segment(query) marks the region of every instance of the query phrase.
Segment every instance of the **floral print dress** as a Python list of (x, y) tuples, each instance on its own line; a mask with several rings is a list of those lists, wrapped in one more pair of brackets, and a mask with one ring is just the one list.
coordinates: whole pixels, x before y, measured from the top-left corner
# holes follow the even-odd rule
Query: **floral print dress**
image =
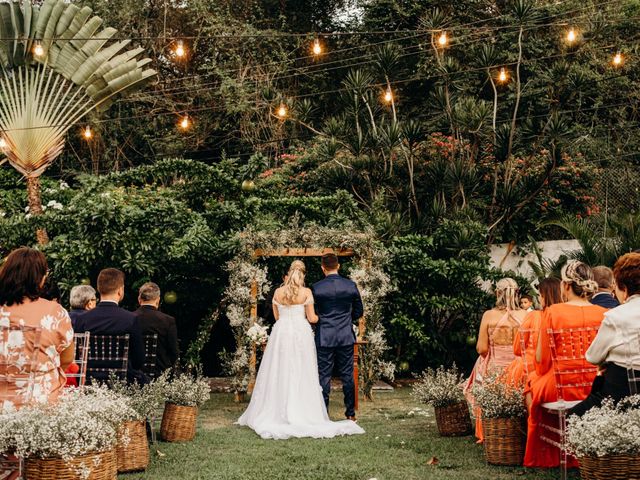
[[(17, 409), (29, 402), (50, 403), (56, 400), (66, 382), (65, 374), (60, 367), (60, 354), (73, 344), (74, 332), (67, 311), (57, 303), (43, 299), (39, 299), (18, 305), (0, 307), (0, 326), (18, 325), (39, 328), (41, 331), (38, 348), (35, 352), (35, 338), (28, 338), (33, 334), (27, 330), (24, 334), (19, 330), (10, 331), (9, 335), (0, 336), (0, 369), (8, 371), (0, 371), (0, 375), (9, 376), (12, 380), (0, 388), (0, 413)], [(32, 391), (28, 381), (32, 371), (30, 361), (34, 358), (34, 383)]]

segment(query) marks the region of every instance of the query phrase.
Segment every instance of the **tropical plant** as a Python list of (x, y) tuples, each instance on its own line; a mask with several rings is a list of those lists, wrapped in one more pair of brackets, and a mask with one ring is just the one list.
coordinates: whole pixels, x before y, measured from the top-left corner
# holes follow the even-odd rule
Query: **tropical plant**
[[(64, 147), (66, 133), (84, 117), (94, 110), (103, 111), (111, 105), (116, 97), (139, 88), (154, 77), (157, 72), (144, 67), (152, 60), (139, 58), (143, 48), (127, 49), (130, 40), (109, 41), (117, 34), (117, 29), (106, 27), (101, 29), (102, 19), (92, 15), (92, 9), (71, 4), (63, 0), (47, 0), (39, 7), (30, 1), (12, 1), (0, 4), (0, 17), (3, 23), (3, 40), (0, 44), (0, 62), (2, 66), (0, 106), (0, 126), (5, 153), (11, 165), (26, 177), (30, 211), (34, 216), (42, 213), (39, 177), (60, 154)], [(46, 243), (49, 239), (42, 228), (38, 233), (38, 243)]]

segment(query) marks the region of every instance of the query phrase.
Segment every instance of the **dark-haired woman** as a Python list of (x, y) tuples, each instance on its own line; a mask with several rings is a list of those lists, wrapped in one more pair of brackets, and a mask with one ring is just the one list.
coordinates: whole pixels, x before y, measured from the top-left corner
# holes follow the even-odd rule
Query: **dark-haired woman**
[[(534, 364), (536, 351), (543, 311), (552, 305), (562, 302), (559, 279), (550, 277), (542, 280), (538, 286), (539, 298), (542, 310), (534, 310), (528, 313), (515, 336), (513, 343), (513, 352), (516, 357), (505, 371), (504, 377), (508, 383), (519, 386), (524, 385), (526, 397), (529, 392), (531, 383), (537, 377)], [(530, 403), (530, 397), (527, 402), (528, 407)], [(522, 347), (523, 343), (525, 347), (524, 352)]]
[(587, 362), (600, 366), (601, 378), (595, 381), (590, 396), (571, 410), (570, 414), (581, 415), (592, 407), (601, 405), (603, 399), (609, 397), (616, 402), (631, 394), (628, 374), (633, 371), (638, 383), (634, 385), (640, 392), (640, 253), (630, 253), (618, 258), (614, 268), (614, 276), (616, 284), (616, 295), (622, 305), (607, 311), (597, 335), (586, 353)]
[[(556, 385), (555, 366), (552, 362), (549, 339), (549, 330), (588, 328), (599, 328), (607, 309), (591, 304), (588, 299), (598, 290), (598, 284), (594, 281), (591, 269), (586, 264), (572, 259), (563, 268), (561, 274), (561, 293), (565, 302), (550, 306), (543, 313), (538, 342), (536, 348), (536, 357), (535, 366), (538, 377), (531, 382), (531, 403), (528, 421), (528, 432), (524, 465), (530, 467), (557, 467), (560, 462), (560, 453), (558, 448), (542, 440), (542, 434), (548, 434), (542, 425), (557, 425), (558, 417), (544, 411), (541, 404), (558, 401), (558, 392)], [(563, 375), (565, 385), (594, 381), (595, 373), (588, 375), (582, 372), (587, 363), (583, 358), (579, 360), (558, 360), (558, 364), (566, 371), (572, 370), (576, 373)], [(567, 401), (583, 400), (587, 397), (589, 389), (578, 386), (568, 387), (563, 388), (563, 399)], [(579, 352), (583, 345), (562, 345), (563, 337), (554, 335), (557, 348)], [(577, 466), (575, 459), (571, 459), (568, 466)]]
[[(0, 339), (0, 343), (6, 343), (0, 351), (5, 356), (2, 363), (13, 364), (18, 372), (15, 376), (17, 381), (7, 385), (0, 392), (4, 392), (4, 398), (0, 398), (0, 412), (19, 408), (30, 400), (35, 402), (46, 403), (55, 401), (66, 382), (64, 371), (72, 363), (74, 354), (73, 331), (70, 319), (65, 309), (55, 302), (47, 300), (41, 297), (48, 274), (46, 257), (39, 251), (29, 248), (20, 248), (10, 253), (0, 269), (0, 326), (21, 325), (42, 329), (38, 349), (34, 352), (34, 342), (21, 335), (11, 335)], [(35, 354), (35, 382), (31, 392), (27, 380), (32, 372), (27, 366)], [(20, 382), (20, 377), (24, 377), (24, 382)]]

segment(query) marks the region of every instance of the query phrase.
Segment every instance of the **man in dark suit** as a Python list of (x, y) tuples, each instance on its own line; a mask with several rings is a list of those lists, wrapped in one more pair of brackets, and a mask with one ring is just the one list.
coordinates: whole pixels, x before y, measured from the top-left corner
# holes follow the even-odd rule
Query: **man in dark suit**
[(605, 266), (597, 266), (592, 269), (594, 280), (598, 283), (599, 289), (592, 297), (590, 301), (592, 304), (601, 306), (608, 309), (614, 308), (620, 305), (614, 293), (615, 289), (615, 282), (612, 270)]
[(355, 420), (355, 386), (353, 377), (354, 359), (354, 345), (356, 338), (353, 328), (354, 322), (363, 316), (363, 306), (360, 294), (354, 282), (339, 275), (339, 264), (337, 256), (333, 254), (323, 255), (321, 265), (326, 278), (312, 285), (316, 313), (319, 317), (315, 335), (320, 383), (323, 391), (324, 399), (328, 409), (332, 372), (336, 366), (342, 381), (345, 407), (345, 416), (351, 420)]
[(161, 292), (158, 285), (152, 282), (143, 284), (139, 291), (138, 301), (140, 306), (136, 313), (143, 335), (158, 334), (158, 340), (156, 354), (156, 368), (154, 372), (146, 372), (144, 373), (157, 375), (174, 366), (178, 359), (178, 342), (176, 324), (175, 319), (159, 310)]
[[(101, 300), (93, 310), (89, 311), (78, 317), (75, 330), (80, 333), (88, 331), (94, 335), (129, 335), (129, 357), (127, 377), (128, 381), (137, 381), (143, 383), (147, 380), (141, 370), (144, 364), (145, 352), (142, 333), (135, 314), (118, 306), (124, 297), (125, 285), (125, 274), (118, 269), (108, 268), (101, 271), (98, 277), (97, 286)], [(95, 374), (91, 377), (100, 380), (108, 379), (108, 374)], [(94, 364), (90, 362), (88, 367), (109, 367), (108, 362), (104, 364)]]
[(95, 308), (97, 303), (96, 290), (89, 285), (77, 285), (72, 288), (70, 294), (70, 309), (69, 314), (74, 330), (76, 329), (75, 325), (79, 316), (85, 314), (86, 312)]

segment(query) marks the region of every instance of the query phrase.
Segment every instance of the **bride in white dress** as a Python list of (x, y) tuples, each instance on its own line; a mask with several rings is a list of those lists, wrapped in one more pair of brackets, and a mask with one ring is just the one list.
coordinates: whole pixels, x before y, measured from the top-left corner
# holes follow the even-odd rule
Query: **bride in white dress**
[(330, 438), (340, 435), (363, 434), (364, 430), (351, 420), (333, 422), (329, 418), (324, 401), (319, 380), (314, 336), (310, 323), (316, 323), (318, 318), (314, 310), (314, 300), (310, 289), (304, 287), (305, 267), (303, 262), (297, 260), (292, 263), (284, 285), (276, 290), (273, 301), (274, 315), (277, 320), (272, 330), (257, 376), (255, 387), (248, 407), (237, 423), (251, 428), (264, 439), (286, 439), (292, 437)]

